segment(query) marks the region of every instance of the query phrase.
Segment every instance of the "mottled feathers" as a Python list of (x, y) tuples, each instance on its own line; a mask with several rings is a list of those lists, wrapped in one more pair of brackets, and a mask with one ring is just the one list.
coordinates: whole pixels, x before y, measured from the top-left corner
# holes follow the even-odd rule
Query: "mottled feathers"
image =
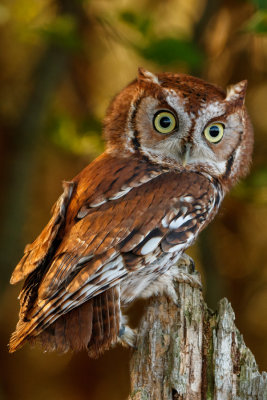
[[(13, 273), (11, 283), (26, 279), (20, 295), (20, 318), (10, 342), (10, 352), (14, 351), (27, 341), (41, 343), (44, 349), (61, 351), (87, 349), (90, 356), (95, 357), (116, 342), (123, 323), (120, 307), (140, 296), (145, 289), (167, 271), (215, 215), (226, 192), (238, 178), (246, 173), (250, 161), (253, 139), (251, 126), (244, 105), (245, 84), (241, 82), (230, 89), (227, 95), (220, 89), (199, 79), (184, 75), (173, 74), (153, 74), (140, 69), (138, 79), (121, 92), (112, 102), (105, 121), (105, 133), (107, 141), (107, 150), (71, 181), (64, 183), (64, 191), (54, 207), (51, 220), (36, 240), (25, 248), (25, 254)], [(164, 116), (172, 114), (175, 119), (175, 128), (168, 134), (162, 134), (155, 129), (154, 118), (163, 110)], [(213, 123), (217, 122), (224, 127), (224, 136), (218, 144), (208, 143), (203, 134), (205, 127)], [(165, 117), (163, 130), (168, 130), (168, 121)]]

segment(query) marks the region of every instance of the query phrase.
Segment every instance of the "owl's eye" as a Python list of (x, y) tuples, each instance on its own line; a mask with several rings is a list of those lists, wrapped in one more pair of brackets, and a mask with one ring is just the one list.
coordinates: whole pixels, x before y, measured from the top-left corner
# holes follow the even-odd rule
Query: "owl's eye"
[(207, 126), (204, 131), (204, 134), (207, 140), (212, 143), (216, 143), (220, 142), (223, 136), (224, 132), (224, 125), (221, 123), (212, 123)]
[(153, 123), (155, 128), (158, 132), (163, 134), (167, 134), (171, 132), (175, 129), (177, 124), (175, 116), (170, 112), (166, 111), (159, 111), (159, 112), (155, 114)]

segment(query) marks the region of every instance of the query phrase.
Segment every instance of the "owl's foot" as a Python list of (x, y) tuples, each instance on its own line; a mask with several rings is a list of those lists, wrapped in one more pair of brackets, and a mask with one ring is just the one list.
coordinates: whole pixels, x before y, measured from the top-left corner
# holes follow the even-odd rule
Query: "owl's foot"
[(118, 343), (122, 344), (125, 347), (130, 347), (135, 348), (137, 336), (137, 332), (135, 329), (131, 329), (128, 325), (121, 325), (119, 332), (118, 341)]
[(169, 271), (172, 277), (173, 281), (180, 283), (186, 283), (190, 285), (191, 287), (195, 288), (202, 289), (202, 284), (200, 278), (200, 276), (198, 272), (189, 272), (188, 269), (179, 263), (178, 265), (175, 265), (171, 267)]
[(191, 257), (184, 253), (183, 253), (178, 261), (178, 263), (170, 268), (168, 272), (169, 272), (174, 282), (182, 283), (186, 283), (190, 285), (191, 287), (195, 288), (202, 289), (202, 285), (200, 277), (200, 275), (195, 269), (195, 265), (194, 261)]
[(183, 253), (179, 259), (177, 264), (179, 267), (180, 268), (185, 268), (187, 269), (189, 274), (191, 274), (195, 272), (196, 271), (195, 267), (195, 263), (193, 259), (185, 253)]
[(180, 259), (177, 265), (173, 265), (168, 271), (166, 278), (164, 280), (164, 287), (163, 289), (165, 294), (170, 298), (171, 298), (176, 305), (179, 306), (179, 302), (177, 292), (177, 290), (175, 286), (175, 282), (180, 283), (188, 283), (191, 287), (195, 288), (202, 289), (202, 285), (199, 273), (194, 271), (194, 262), (189, 256), (185, 255), (182, 259)]
[(121, 313), (120, 320), (120, 327), (118, 336), (117, 341), (117, 343), (119, 343), (125, 347), (130, 347), (135, 348), (135, 346), (137, 338), (137, 330), (133, 329), (128, 326), (128, 320), (127, 316)]
[(142, 296), (143, 298), (147, 298), (156, 295), (162, 295), (164, 294), (174, 301), (175, 304), (179, 304), (178, 298), (175, 286), (175, 282), (182, 283), (186, 283), (195, 288), (202, 289), (202, 285), (199, 273), (195, 271), (195, 264), (192, 258), (186, 254), (182, 254), (178, 262), (178, 263), (169, 268), (165, 273), (158, 277), (158, 279), (153, 282), (143, 291)]

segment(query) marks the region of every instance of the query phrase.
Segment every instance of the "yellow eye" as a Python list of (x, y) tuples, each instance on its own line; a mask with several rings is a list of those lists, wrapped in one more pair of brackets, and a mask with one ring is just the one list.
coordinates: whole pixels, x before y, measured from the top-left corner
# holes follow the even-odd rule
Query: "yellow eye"
[(166, 134), (171, 132), (175, 129), (177, 124), (175, 116), (170, 112), (166, 111), (159, 111), (159, 112), (155, 114), (153, 124), (154, 122), (154, 128), (160, 133)]
[(204, 133), (205, 136), (208, 141), (212, 143), (219, 143), (222, 138), (224, 134), (224, 125), (221, 123), (212, 123), (205, 128)]

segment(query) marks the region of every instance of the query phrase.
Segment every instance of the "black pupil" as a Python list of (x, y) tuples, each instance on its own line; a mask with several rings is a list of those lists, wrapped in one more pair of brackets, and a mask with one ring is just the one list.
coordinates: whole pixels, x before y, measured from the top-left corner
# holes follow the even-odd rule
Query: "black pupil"
[(210, 127), (209, 132), (210, 136), (214, 138), (215, 138), (219, 135), (220, 131), (218, 126), (214, 125)]
[(160, 119), (160, 126), (163, 128), (167, 128), (171, 125), (171, 121), (170, 117), (164, 116)]

